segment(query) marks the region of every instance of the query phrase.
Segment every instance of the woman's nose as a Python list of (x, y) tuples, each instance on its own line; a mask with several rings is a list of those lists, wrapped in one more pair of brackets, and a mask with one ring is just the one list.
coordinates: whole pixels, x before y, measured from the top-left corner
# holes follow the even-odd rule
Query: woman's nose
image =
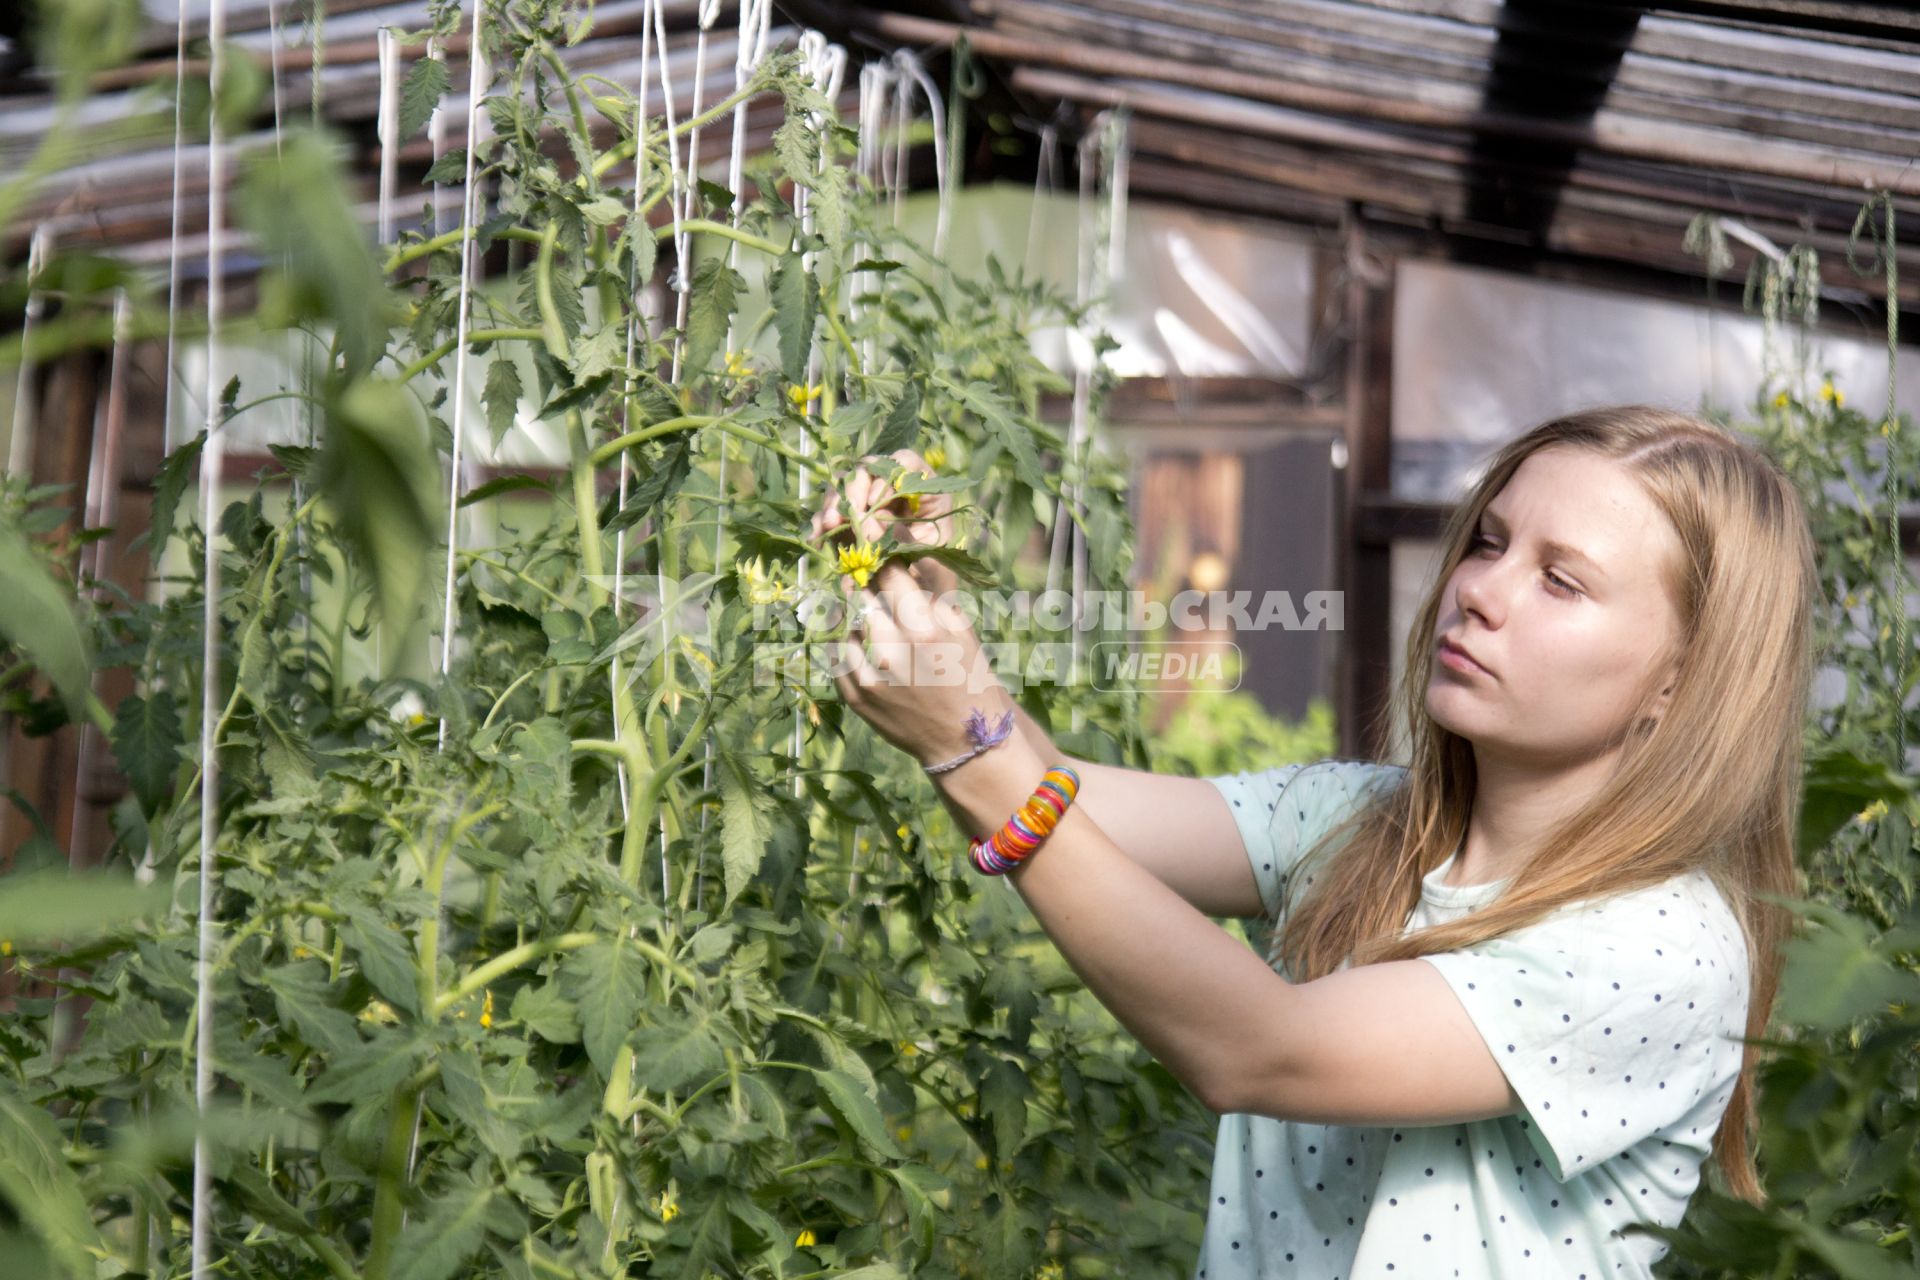
[(1482, 566), (1479, 572), (1464, 573), (1456, 580), (1455, 589), (1456, 600), (1462, 612), (1470, 612), (1480, 617), (1483, 623), (1490, 626), (1498, 626), (1501, 619), (1499, 575), (1495, 566)]

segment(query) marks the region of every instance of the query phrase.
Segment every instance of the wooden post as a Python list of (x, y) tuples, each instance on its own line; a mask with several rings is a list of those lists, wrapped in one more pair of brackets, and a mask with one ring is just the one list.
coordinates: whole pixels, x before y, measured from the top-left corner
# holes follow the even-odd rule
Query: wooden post
[(1343, 597), (1344, 625), (1336, 668), (1338, 672), (1337, 734), (1341, 757), (1379, 759), (1388, 747), (1390, 727), (1385, 718), (1391, 674), (1391, 546), (1362, 539), (1359, 526), (1363, 495), (1391, 490), (1392, 352), (1396, 257), (1380, 249), (1357, 216), (1349, 220), (1345, 237), (1346, 307), (1350, 338), (1347, 353), (1346, 457), (1343, 483), (1336, 484), (1338, 576)]

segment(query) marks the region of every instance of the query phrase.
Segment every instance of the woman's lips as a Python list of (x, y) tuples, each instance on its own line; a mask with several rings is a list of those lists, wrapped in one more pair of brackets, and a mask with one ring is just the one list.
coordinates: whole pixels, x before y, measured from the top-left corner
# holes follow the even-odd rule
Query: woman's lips
[(1439, 656), (1442, 663), (1451, 669), (1467, 674), (1484, 675), (1491, 678), (1492, 673), (1452, 642), (1443, 638), (1439, 644)]

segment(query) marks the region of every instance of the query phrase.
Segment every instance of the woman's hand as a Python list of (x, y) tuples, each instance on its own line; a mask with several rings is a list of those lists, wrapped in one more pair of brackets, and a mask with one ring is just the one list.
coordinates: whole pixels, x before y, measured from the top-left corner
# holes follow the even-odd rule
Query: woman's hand
[[(861, 466), (857, 466), (843, 484), (829, 485), (823, 494), (821, 507), (812, 518), (810, 536), (841, 542), (857, 539), (867, 544), (877, 544), (889, 527), (900, 541), (920, 545), (949, 544), (954, 534), (952, 494), (897, 494), (889, 480)], [(916, 583), (938, 598), (958, 587), (958, 576), (930, 555), (913, 560), (906, 568)], [(915, 451), (903, 448), (887, 455), (902, 468), (932, 476), (933, 468)], [(841, 511), (843, 497), (848, 514)]]
[(953, 603), (930, 596), (903, 565), (886, 562), (874, 573), (873, 588), (859, 590), (855, 624), (842, 644), (835, 683), (844, 701), (886, 740), (916, 758), (923, 766), (944, 762), (969, 751), (974, 746), (965, 725), (977, 711), (993, 729), (1014, 709), (1012, 696), (990, 667), (968, 619)]

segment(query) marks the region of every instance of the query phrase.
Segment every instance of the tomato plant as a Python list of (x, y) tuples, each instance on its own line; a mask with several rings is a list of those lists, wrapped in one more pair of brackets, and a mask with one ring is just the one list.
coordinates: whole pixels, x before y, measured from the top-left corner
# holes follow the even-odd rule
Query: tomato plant
[[(165, 460), (147, 538), (164, 580), (151, 600), (89, 592), (78, 616), (9, 612), (8, 639), (72, 696), (9, 692), (44, 728), (92, 714), (130, 781), (111, 861), (144, 865), (158, 901), (119, 886), (89, 930), (75, 924), (93, 882), (16, 886), (0, 916), (21, 973), (47, 984), (0, 1033), (0, 1190), (17, 1213), (2, 1248), (50, 1273), (186, 1275), (195, 1111), (196, 884), (205, 858), (215, 876), (210, 1257), (231, 1274), (281, 1277), (977, 1275), (1180, 1272), (1196, 1248), (1211, 1117), (1101, 1011), (1003, 887), (977, 877), (926, 779), (828, 695), (840, 560), (804, 535), (821, 487), (861, 458), (912, 445), (944, 465), (904, 486), (954, 494), (961, 536), (930, 551), (971, 586), (1039, 587), (1021, 549), (1074, 481), (1097, 587), (1123, 580), (1127, 530), (1117, 461), (1073, 452), (1037, 411), (1040, 392), (1063, 384), (1029, 352), (1028, 327), (1082, 319), (1064, 300), (997, 267), (971, 280), (894, 234), (845, 163), (853, 137), (794, 54), (771, 56), (741, 92), (781, 94), (787, 115), (752, 197), (702, 180), (685, 215), (687, 323), (650, 326), (635, 301), (673, 230), (645, 216), (677, 193), (673, 150), (692, 127), (725, 119), (731, 99), (689, 122), (645, 121), (629, 88), (570, 72), (561, 54), (586, 16), (544, 0), (486, 6), (490, 134), (472, 159), (498, 199), (474, 227), (368, 247), (324, 137), (290, 132), (277, 152), (242, 157), (238, 207), (263, 246), (258, 308), (227, 321), (230, 337), (300, 324), (328, 336), (310, 400), (322, 428), (203, 527), (190, 502), (205, 436)], [(500, 438), (538, 421), (567, 443), (559, 476), (507, 475), (459, 496), (469, 532), (448, 549), (442, 475), (454, 440), (461, 248), (524, 247), (526, 264), (473, 297), (469, 349), (488, 355), (475, 421)], [(7, 483), (8, 583), (44, 605), (73, 549), (24, 541), (56, 496)], [(1073, 690), (1088, 727), (1059, 741), (1080, 755), (1144, 763), (1131, 694)], [(85, 649), (93, 670), (132, 668), (139, 691), (112, 709), (89, 705), (84, 669), (48, 656)], [(1069, 672), (1024, 670), (1021, 697), (1044, 722), (1068, 691)], [(206, 667), (198, 570), (216, 561), (217, 662)], [(221, 432), (276, 395), (234, 381), (216, 411)], [(983, 635), (1037, 649), (1011, 619), (985, 618)], [(450, 553), (453, 629), (444, 636), (437, 587)], [(91, 1002), (71, 1036), (58, 1023), (76, 995)], [(453, 35), (462, 15), (439, 3), (433, 34)], [(198, 744), (209, 727), (218, 769), (206, 774)], [(429, 176), (458, 182), (463, 155)], [(217, 839), (200, 847), (203, 801)]]

